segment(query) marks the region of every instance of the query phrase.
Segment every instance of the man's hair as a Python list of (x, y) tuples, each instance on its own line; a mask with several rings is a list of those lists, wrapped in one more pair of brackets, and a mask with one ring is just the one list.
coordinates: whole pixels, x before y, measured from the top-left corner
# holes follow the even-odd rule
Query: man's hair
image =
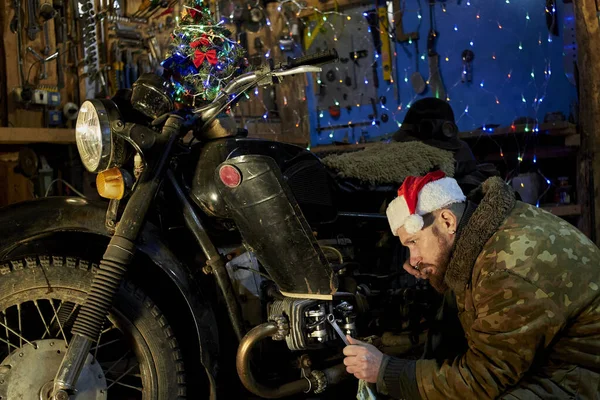
[[(448, 210), (452, 212), (456, 217), (458, 221), (460, 221), (466, 209), (466, 202), (456, 202), (458, 203), (453, 203), (443, 207), (435, 211)], [(433, 224), (435, 218), (434, 211), (423, 216), (424, 224), (423, 229), (428, 227)]]
[(452, 212), (457, 218), (460, 221), (465, 211), (466, 207), (466, 202), (460, 202), (456, 203), (453, 203), (444, 207), (442, 207), (442, 209), (446, 209)]

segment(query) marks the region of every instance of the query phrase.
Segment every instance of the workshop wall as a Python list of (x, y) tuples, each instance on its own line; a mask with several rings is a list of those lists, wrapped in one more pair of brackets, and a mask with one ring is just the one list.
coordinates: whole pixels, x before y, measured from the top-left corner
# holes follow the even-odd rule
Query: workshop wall
[[(552, 8), (546, 9), (544, 2), (508, 0), (459, 0), (437, 3), (433, 6), (435, 30), (439, 33), (435, 47), (439, 56), (439, 67), (447, 98), (454, 110), (459, 129), (464, 132), (482, 127), (508, 126), (518, 117), (536, 118), (541, 124), (546, 113), (560, 111), (567, 117), (576, 96), (573, 77), (574, 27), (571, 4), (556, 1), (555, 14)], [(434, 95), (430, 89), (421, 95), (416, 94), (411, 84), (411, 76), (416, 70), (415, 61), (424, 80), (428, 79), (427, 35), (430, 29), (428, 1), (408, 0), (404, 3), (403, 25), (405, 33), (419, 31), (419, 41), (396, 43), (396, 73), (391, 79), (398, 79), (398, 99), (394, 92), (394, 84), (383, 80), (380, 58), (376, 58), (379, 84), (376, 101), (377, 117), (369, 100), (363, 99), (359, 107), (341, 108), (339, 118), (332, 118), (328, 108), (319, 107), (318, 97), (314, 95), (316, 80), (309, 82), (308, 101), (312, 146), (341, 141), (358, 142), (362, 135), (369, 140), (396, 131), (411, 103), (420, 98)], [(473, 54), (471, 82), (462, 82), (463, 67), (462, 52), (469, 49)], [(374, 85), (370, 68), (367, 73), (358, 79), (358, 91), (367, 92)], [(558, 35), (551, 35), (546, 21), (552, 14), (556, 16)], [(336, 35), (332, 30), (322, 32), (317, 29), (311, 35)], [(338, 63), (339, 72), (343, 74), (343, 64)], [(344, 127), (350, 123), (357, 125), (353, 128)], [(326, 79), (321, 77), (322, 85), (327, 85)], [(383, 98), (387, 101), (384, 106), (379, 100)], [(354, 51), (369, 50), (355, 47)], [(363, 31), (363, 36), (372, 35)]]

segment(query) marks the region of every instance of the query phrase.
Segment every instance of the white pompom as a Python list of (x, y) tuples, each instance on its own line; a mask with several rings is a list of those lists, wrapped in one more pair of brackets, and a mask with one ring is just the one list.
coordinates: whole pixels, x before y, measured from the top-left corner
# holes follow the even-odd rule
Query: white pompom
[(404, 227), (407, 233), (412, 234), (413, 234), (419, 231), (423, 228), (424, 224), (424, 220), (423, 219), (420, 215), (416, 214), (413, 214), (406, 218), (406, 219), (404, 223)]

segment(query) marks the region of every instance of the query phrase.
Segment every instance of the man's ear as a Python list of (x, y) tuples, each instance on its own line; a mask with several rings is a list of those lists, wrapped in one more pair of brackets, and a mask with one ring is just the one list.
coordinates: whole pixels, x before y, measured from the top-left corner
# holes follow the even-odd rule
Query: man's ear
[(438, 220), (445, 232), (451, 233), (455, 233), (458, 227), (458, 219), (455, 214), (451, 211), (447, 209), (442, 209), (438, 216)]

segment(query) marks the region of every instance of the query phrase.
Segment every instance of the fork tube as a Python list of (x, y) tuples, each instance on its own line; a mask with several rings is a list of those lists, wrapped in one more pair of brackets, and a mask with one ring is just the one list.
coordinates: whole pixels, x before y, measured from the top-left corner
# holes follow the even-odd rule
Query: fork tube
[(207, 233), (199, 217), (176, 180), (172, 171), (170, 169), (167, 173), (167, 177), (174, 188), (177, 196), (181, 202), (183, 207), (183, 214), (186, 226), (191, 231), (206, 257), (208, 265), (224, 297), (229, 317), (235, 333), (239, 341), (244, 335), (244, 331), (240, 308), (233, 290), (230, 278), (227, 272), (223, 258), (218, 252)]
[(154, 198), (162, 181), (166, 167), (170, 159), (170, 155), (173, 144), (177, 139), (181, 124), (181, 117), (171, 116), (166, 123), (159, 138), (164, 144), (159, 147), (160, 155), (156, 162), (151, 164), (149, 169), (142, 175), (141, 180), (128, 202), (121, 218), (100, 263), (98, 271), (94, 277), (91, 289), (75, 320), (72, 331), (73, 335), (64, 358), (54, 380), (54, 399), (58, 400), (67, 399), (73, 392), (78, 378), (93, 342), (97, 340), (113, 301), (114, 296), (120, 284), (135, 253), (135, 243), (142, 228), (150, 205)]

